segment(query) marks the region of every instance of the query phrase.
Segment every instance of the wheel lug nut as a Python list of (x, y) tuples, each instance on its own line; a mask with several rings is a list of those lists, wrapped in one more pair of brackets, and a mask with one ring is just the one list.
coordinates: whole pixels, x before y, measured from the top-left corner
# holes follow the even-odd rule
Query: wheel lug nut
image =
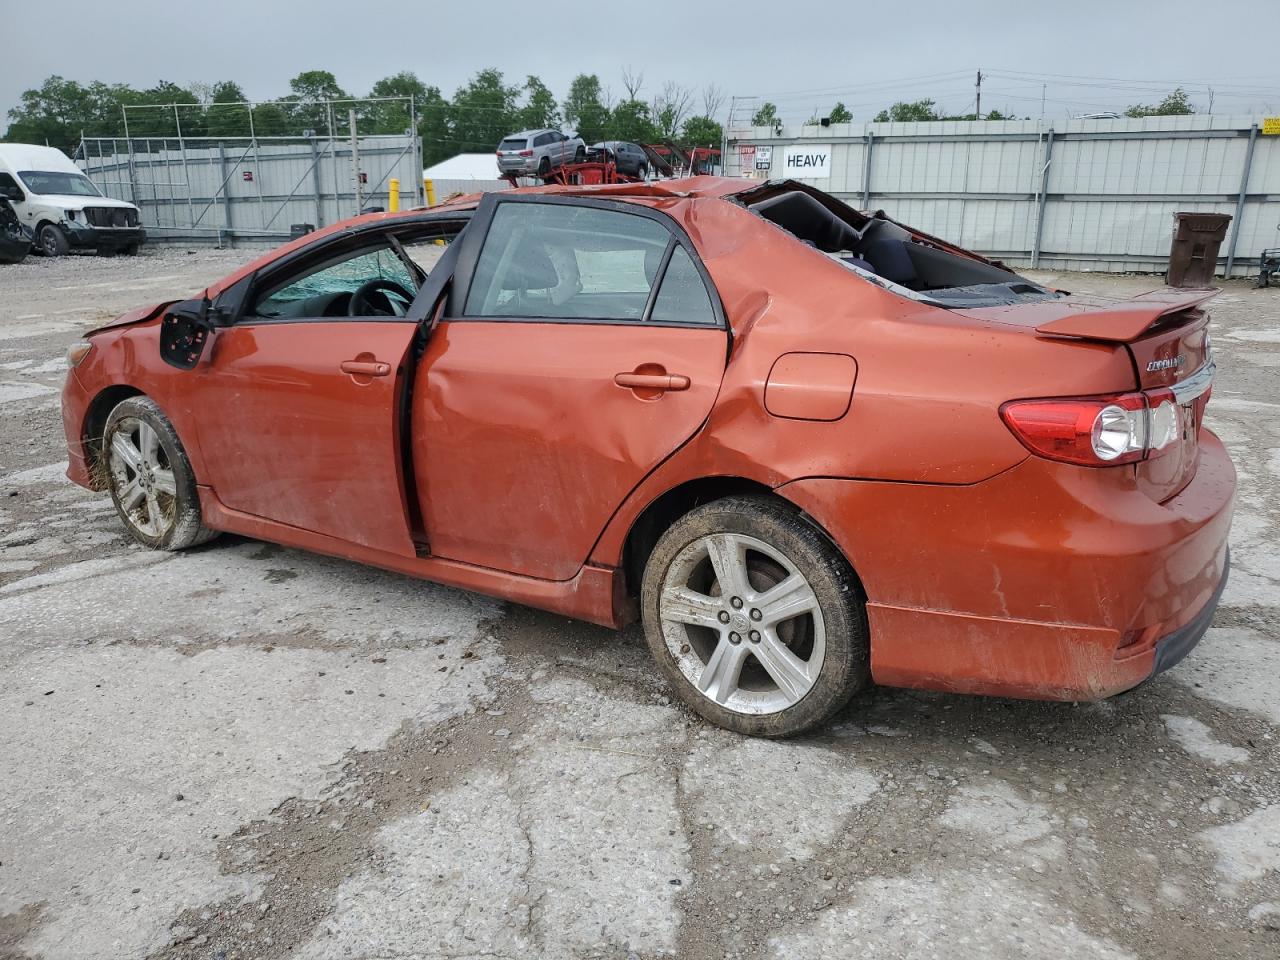
[(741, 598), (734, 596), (736, 597), (731, 598), (731, 605), (736, 609), (740, 609), (743, 605), (743, 601)]
[(759, 643), (761, 638), (759, 631), (753, 630), (749, 632), (749, 639), (754, 643)]
[(753, 608), (750, 612), (750, 618), (755, 621), (758, 621), (762, 619), (762, 614), (759, 609)]
[(728, 623), (730, 620), (730, 614), (726, 611), (721, 611), (718, 615), (718, 619), (723, 623)]
[(740, 644), (742, 639), (740, 635), (735, 632), (730, 632), (729, 639), (732, 644)]

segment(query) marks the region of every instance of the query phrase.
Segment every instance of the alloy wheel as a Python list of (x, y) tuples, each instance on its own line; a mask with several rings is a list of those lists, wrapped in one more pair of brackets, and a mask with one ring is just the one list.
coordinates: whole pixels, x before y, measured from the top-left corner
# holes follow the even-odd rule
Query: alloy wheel
[(758, 538), (732, 533), (718, 533), (694, 539), (677, 554), (666, 572), (659, 599), (659, 613), (666, 645), (686, 679), (704, 696), (730, 710), (746, 714), (767, 714), (784, 710), (799, 702), (817, 681), (825, 656), (825, 623), (816, 592), (794, 563), (779, 551)]
[(176, 517), (177, 486), (174, 473), (156, 430), (142, 419), (128, 417), (121, 420), (111, 435), (108, 456), (110, 479), (116, 499), (127, 522), (146, 537), (156, 539), (164, 537), (174, 525)]

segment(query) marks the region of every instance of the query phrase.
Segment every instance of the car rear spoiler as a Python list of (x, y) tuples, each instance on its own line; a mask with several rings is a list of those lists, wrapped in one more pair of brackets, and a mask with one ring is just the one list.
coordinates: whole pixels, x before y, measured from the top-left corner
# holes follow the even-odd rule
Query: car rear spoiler
[(1152, 291), (1120, 303), (1053, 320), (1036, 327), (1036, 332), (1044, 335), (1070, 337), (1110, 342), (1125, 343), (1134, 341), (1164, 317), (1194, 308), (1216, 296), (1220, 291), (1215, 289), (1181, 290), (1166, 288)]

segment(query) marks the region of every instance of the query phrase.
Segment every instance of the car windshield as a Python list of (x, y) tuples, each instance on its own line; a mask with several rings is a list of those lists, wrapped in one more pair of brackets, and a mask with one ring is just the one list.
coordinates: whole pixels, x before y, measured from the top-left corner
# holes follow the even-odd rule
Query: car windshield
[(97, 197), (103, 196), (90, 180), (82, 174), (46, 171), (19, 171), (18, 175), (31, 192), (38, 195), (59, 195)]

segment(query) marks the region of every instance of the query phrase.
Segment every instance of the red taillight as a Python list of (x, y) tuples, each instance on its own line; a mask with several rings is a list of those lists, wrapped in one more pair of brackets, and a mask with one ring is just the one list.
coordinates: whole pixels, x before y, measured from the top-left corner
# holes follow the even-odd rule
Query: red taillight
[(1184, 414), (1172, 391), (1165, 388), (1112, 396), (1009, 401), (1000, 407), (1001, 416), (1014, 434), (1033, 453), (1057, 461), (1096, 467), (1129, 463), (1162, 455), (1182, 434)]
[(519, 156), (524, 157), (529, 157), (533, 156), (533, 151), (530, 149), (526, 150), (519, 151)]

